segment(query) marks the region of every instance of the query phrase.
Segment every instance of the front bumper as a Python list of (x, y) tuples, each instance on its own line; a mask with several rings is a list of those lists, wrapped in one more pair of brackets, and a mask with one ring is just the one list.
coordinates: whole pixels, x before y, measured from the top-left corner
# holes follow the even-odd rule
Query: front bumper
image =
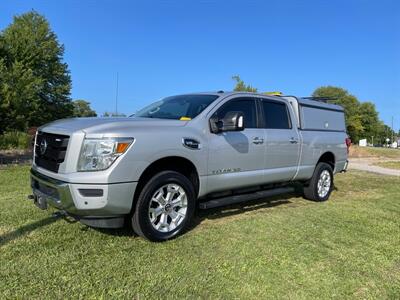
[[(42, 174), (36, 170), (31, 169), (31, 185), (34, 196), (34, 200), (40, 208), (45, 209), (47, 204), (63, 211), (78, 218), (82, 221), (82, 219), (111, 218), (120, 217), (129, 214), (132, 206), (134, 193), (137, 183), (132, 182), (105, 184), (80, 184), (61, 181)], [(94, 226), (97, 227), (106, 227), (104, 226)]]

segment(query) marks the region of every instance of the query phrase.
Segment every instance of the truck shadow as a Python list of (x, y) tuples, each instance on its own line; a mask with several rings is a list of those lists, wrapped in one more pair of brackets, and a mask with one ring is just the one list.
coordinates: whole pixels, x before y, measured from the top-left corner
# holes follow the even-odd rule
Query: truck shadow
[(296, 203), (292, 199), (302, 196), (302, 193), (298, 191), (293, 192), (266, 198), (261, 198), (236, 204), (211, 209), (203, 210), (198, 210), (193, 221), (191, 225), (187, 231), (191, 231), (199, 225), (206, 220), (214, 220), (229, 217), (263, 209), (273, 208), (279, 206), (291, 206)]
[[(193, 230), (205, 220), (214, 220), (232, 216), (259, 210), (271, 208), (284, 205), (292, 207), (297, 202), (292, 200), (298, 197), (302, 197), (302, 190), (297, 189), (293, 192), (266, 198), (265, 197), (253, 200), (231, 205), (210, 209), (203, 210), (197, 209), (191, 225), (186, 230), (186, 232)], [(129, 220), (126, 220), (125, 227), (120, 229), (113, 229), (91, 228), (93, 230), (106, 234), (117, 236), (137, 236), (135, 234), (128, 224)], [(81, 230), (89, 230), (89, 227), (85, 227)]]
[[(203, 221), (220, 219), (254, 211), (271, 208), (284, 205), (290, 207), (296, 204), (295, 198), (302, 197), (302, 190), (296, 187), (295, 191), (291, 193), (288, 193), (266, 198), (261, 198), (254, 200), (212, 209), (202, 210), (198, 209), (189, 228), (185, 231), (190, 231), (200, 225)], [(75, 223), (76, 221), (71, 219), (60, 213), (56, 213), (51, 216), (29, 224), (21, 226), (15, 230), (0, 236), (0, 248), (6, 244), (14, 240), (24, 236), (37, 229), (49, 225), (62, 219), (69, 223)], [(82, 225), (81, 231), (87, 231), (91, 229), (105, 234), (122, 237), (126, 236), (135, 237), (136, 235), (128, 224), (129, 220), (127, 220), (124, 228), (116, 229), (110, 229), (94, 228)], [(335, 185), (334, 190), (338, 190)]]
[(59, 215), (53, 215), (51, 216), (40, 220), (20, 227), (15, 230), (12, 231), (0, 236), (0, 247), (1, 247), (10, 242), (14, 240), (24, 236), (39, 228), (49, 225), (57, 221), (63, 217)]
[[(194, 229), (206, 220), (215, 220), (259, 210), (272, 208), (280, 206), (295, 207), (299, 205), (305, 205), (304, 202), (302, 204), (298, 203), (298, 198), (303, 196), (303, 190), (301, 185), (294, 185), (295, 191), (271, 197), (265, 197), (254, 200), (239, 203), (206, 210), (197, 209), (194, 218), (190, 225), (186, 230), (186, 233)], [(128, 236), (135, 237), (137, 236), (131, 228), (129, 222), (127, 218), (124, 228), (116, 229), (89, 228), (105, 234), (116, 236)], [(81, 230), (85, 231), (90, 229), (85, 226)], [(338, 190), (335, 185), (334, 190)], [(314, 201), (309, 201), (310, 205)], [(307, 203), (307, 199), (305, 203)]]

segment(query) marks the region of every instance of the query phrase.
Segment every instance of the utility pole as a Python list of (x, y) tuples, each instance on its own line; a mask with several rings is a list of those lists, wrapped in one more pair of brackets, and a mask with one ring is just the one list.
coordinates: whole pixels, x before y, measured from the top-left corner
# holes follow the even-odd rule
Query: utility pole
[(119, 80), (118, 76), (118, 72), (117, 71), (116, 84), (116, 91), (115, 106), (115, 113), (117, 117), (118, 115), (118, 78)]

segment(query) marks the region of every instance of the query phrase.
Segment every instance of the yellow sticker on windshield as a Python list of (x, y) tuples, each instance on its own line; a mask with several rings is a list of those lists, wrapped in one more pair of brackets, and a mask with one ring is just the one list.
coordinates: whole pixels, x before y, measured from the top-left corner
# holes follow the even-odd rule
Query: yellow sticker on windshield
[(189, 121), (192, 119), (190, 117), (186, 117), (184, 116), (179, 119), (182, 121)]

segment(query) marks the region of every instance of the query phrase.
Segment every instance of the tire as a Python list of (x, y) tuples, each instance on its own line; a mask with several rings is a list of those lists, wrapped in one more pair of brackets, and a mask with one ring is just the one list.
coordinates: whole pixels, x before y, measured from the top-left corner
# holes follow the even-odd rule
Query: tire
[(312, 177), (308, 185), (304, 186), (304, 198), (315, 201), (322, 202), (328, 200), (331, 193), (334, 185), (333, 176), (333, 172), (332, 168), (329, 164), (321, 162), (317, 164)]
[(132, 228), (138, 235), (151, 241), (159, 242), (168, 240), (183, 232), (191, 222), (195, 208), (196, 198), (193, 185), (189, 179), (180, 173), (173, 171), (163, 171), (153, 176), (141, 191), (136, 203), (135, 210), (132, 216)]

